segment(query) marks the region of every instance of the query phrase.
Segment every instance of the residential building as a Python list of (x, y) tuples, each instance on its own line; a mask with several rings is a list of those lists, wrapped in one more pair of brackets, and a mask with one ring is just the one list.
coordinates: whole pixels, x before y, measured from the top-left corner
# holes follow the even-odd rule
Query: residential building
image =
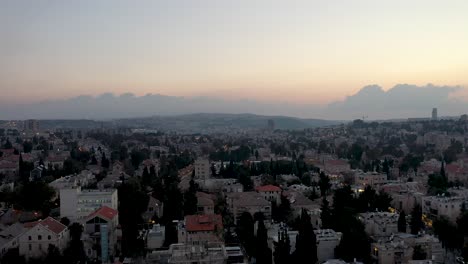
[(440, 217), (444, 217), (453, 223), (455, 223), (457, 219), (461, 212), (462, 206), (467, 200), (466, 198), (462, 197), (456, 197), (434, 196), (426, 196), (422, 198), (422, 213), (435, 218)]
[(25, 227), (29, 229), (23, 233), (18, 237), (19, 245), (19, 254), (26, 257), (27, 259), (32, 258), (44, 257), (47, 254), (49, 246), (54, 246), (61, 252), (65, 249), (69, 241), (69, 232), (66, 226), (51, 217), (45, 219), (25, 224)]
[(153, 225), (152, 229), (148, 230), (147, 234), (146, 235), (146, 246), (148, 250), (154, 250), (163, 247), (165, 236), (165, 227), (158, 224), (154, 225)]
[(270, 202), (275, 202), (278, 206), (281, 202), (281, 193), (282, 191), (280, 187), (272, 185), (265, 185), (263, 186), (259, 186), (255, 188), (256, 191), (260, 194), (261, 194), (264, 199)]
[(117, 189), (98, 190), (90, 189), (81, 189), (80, 187), (75, 188), (60, 189), (60, 216), (69, 218), (72, 221), (82, 221), (91, 213), (104, 206), (106, 206), (116, 210), (118, 209), (118, 200)]
[(9, 249), (18, 248), (19, 244), (19, 236), (24, 232), (27, 230), (22, 223), (16, 223), (12, 225), (11, 225), (0, 231), (0, 259)]
[(158, 200), (151, 195), (149, 195), (149, 198), (146, 212), (144, 212), (142, 216), (145, 222), (149, 222), (154, 217), (161, 218), (163, 215), (163, 203)]
[(367, 213), (361, 213), (359, 217), (361, 221), (365, 226), (365, 230), (368, 235), (377, 239), (381, 238), (388, 237), (398, 232), (398, 222), (399, 214), (395, 213), (381, 212), (369, 212)]
[(210, 194), (209, 194), (202, 192), (198, 192), (196, 193), (197, 201), (197, 214), (206, 215), (214, 214), (214, 197)]
[(263, 214), (266, 220), (271, 220), (271, 202), (267, 201), (262, 195), (256, 192), (243, 192), (241, 193), (227, 193), (226, 197), (226, 201), (229, 209), (234, 216), (234, 221), (237, 225), (237, 221), (241, 218), (242, 213), (247, 212), (253, 216), (257, 212)]
[(210, 163), (208, 159), (200, 159), (202, 158), (198, 159), (194, 162), (195, 175), (195, 179), (204, 180), (209, 179), (211, 175)]
[(223, 243), (211, 243), (196, 245), (187, 244), (179, 243), (179, 244), (171, 244), (168, 250), (154, 251), (147, 255), (146, 263), (151, 264), (221, 264), (225, 264), (228, 258), (227, 253), (225, 247)]
[(99, 259), (104, 263), (120, 249), (120, 243), (121, 231), (119, 227), (118, 214), (118, 210), (105, 206), (104, 206), (87, 216), (85, 220), (84, 233), (83, 237), (86, 255), (92, 259)]
[(375, 187), (375, 186), (387, 183), (387, 175), (374, 172), (370, 172), (364, 173), (365, 172), (360, 172), (356, 174), (355, 179), (355, 184), (364, 186), (369, 185)]
[(321, 263), (327, 260), (335, 258), (335, 249), (339, 244), (341, 240), (342, 236), (342, 232), (336, 232), (331, 229), (315, 229), (314, 232), (316, 236), (317, 244), (317, 252), (318, 262)]
[(197, 245), (204, 244), (210, 242), (218, 242), (222, 241), (223, 224), (221, 215), (211, 214), (213, 215), (189, 215), (185, 216), (184, 222), (180, 222), (178, 226), (178, 241), (185, 244), (190, 244)]

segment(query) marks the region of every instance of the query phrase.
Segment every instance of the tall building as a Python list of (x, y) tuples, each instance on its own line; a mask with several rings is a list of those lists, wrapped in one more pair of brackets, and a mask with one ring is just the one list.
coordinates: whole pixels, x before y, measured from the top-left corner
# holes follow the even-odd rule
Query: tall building
[(211, 174), (210, 163), (208, 159), (204, 159), (200, 158), (196, 160), (195, 160), (194, 164), (195, 172), (195, 179), (206, 180), (204, 179), (209, 179)]
[(432, 111), (432, 120), (437, 120), (438, 118), (437, 108), (433, 108)]
[(86, 189), (81, 190), (81, 186), (76, 188), (68, 188), (60, 190), (60, 217), (66, 217), (72, 221), (82, 221), (90, 214), (103, 206), (118, 210), (118, 198), (117, 189), (96, 190)]
[(39, 125), (37, 120), (29, 119), (31, 120), (25, 120), (24, 123), (24, 130), (27, 131), (35, 132), (39, 130)]
[(275, 124), (274, 120), (270, 119), (267, 121), (267, 126), (268, 130), (272, 131), (275, 130)]

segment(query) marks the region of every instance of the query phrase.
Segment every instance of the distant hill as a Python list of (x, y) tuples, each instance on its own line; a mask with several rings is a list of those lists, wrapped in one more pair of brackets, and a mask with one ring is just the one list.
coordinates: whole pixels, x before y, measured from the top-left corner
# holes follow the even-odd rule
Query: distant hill
[(133, 118), (114, 120), (115, 124), (121, 126), (147, 128), (176, 131), (182, 131), (205, 132), (209, 130), (214, 131), (220, 131), (224, 129), (256, 129), (267, 128), (267, 121), (272, 119), (275, 124), (275, 129), (290, 129), (292, 130), (334, 125), (342, 123), (341, 121), (335, 121), (316, 119), (305, 119), (283, 116), (267, 116), (251, 114), (234, 114), (198, 113), (194, 114), (167, 116), (157, 116), (142, 118)]

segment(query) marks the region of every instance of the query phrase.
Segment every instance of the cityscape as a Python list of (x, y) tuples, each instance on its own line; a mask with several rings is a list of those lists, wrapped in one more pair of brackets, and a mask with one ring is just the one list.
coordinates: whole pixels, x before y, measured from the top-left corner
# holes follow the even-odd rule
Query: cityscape
[(0, 2), (0, 225), (0, 264), (429, 264), (468, 264), (468, 41), (467, 1), (331, 1), (220, 0), (148, 1), (107, 0), (59, 1), (8, 0)]

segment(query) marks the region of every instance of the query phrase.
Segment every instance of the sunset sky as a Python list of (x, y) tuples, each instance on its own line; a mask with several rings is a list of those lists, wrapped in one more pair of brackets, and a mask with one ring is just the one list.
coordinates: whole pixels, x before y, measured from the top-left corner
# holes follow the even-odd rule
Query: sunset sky
[(306, 103), (323, 104), (342, 99), (369, 84), (377, 84), (387, 89), (401, 83), (420, 85), (431, 84), (468, 86), (468, 1), (402, 0), (383, 1), (367, 0), (280, 1), (268, 0), (211, 1), (101, 0), (81, 0), (77, 1), (55, 0), (3, 0), (0, 4), (0, 102), (27, 102), (49, 99), (69, 98), (80, 95), (96, 95), (108, 92), (119, 94), (130, 92), (140, 96), (149, 93), (182, 96), (211, 96), (229, 99), (252, 99), (262, 101), (284, 101), (292, 103)]

